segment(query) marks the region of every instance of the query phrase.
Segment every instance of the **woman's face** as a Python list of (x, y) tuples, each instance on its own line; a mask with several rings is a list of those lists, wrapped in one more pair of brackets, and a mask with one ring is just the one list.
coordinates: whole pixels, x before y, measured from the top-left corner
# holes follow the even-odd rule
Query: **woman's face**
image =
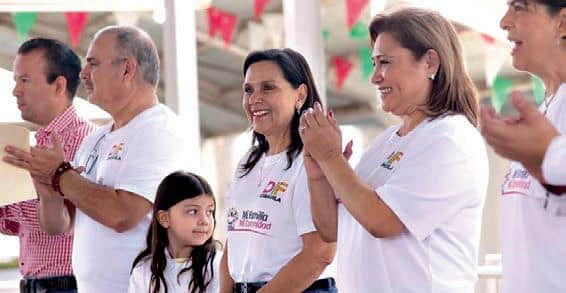
[(269, 61), (260, 61), (251, 65), (246, 72), (243, 87), (243, 107), (247, 118), (255, 131), (265, 136), (280, 136), (290, 131), (291, 122), (296, 109), (301, 106), (306, 96), (305, 86), (301, 86), (295, 90), (290, 83), (285, 79), (281, 70), (276, 63)]
[(514, 67), (519, 70), (535, 73), (540, 73), (546, 67), (544, 63), (555, 62), (548, 56), (555, 56), (554, 52), (560, 49), (559, 35), (558, 31), (559, 25), (559, 17), (551, 17), (544, 4), (529, 0), (512, 0), (508, 2), (508, 8), (500, 23), (501, 28), (507, 31), (508, 35), (508, 39), (512, 42), (514, 46), (511, 53)]
[(383, 110), (399, 116), (407, 115), (413, 112), (417, 107), (425, 104), (430, 92), (432, 85), (430, 78), (431, 72), (429, 67), (424, 57), (420, 60), (416, 60), (411, 51), (405, 48), (389, 33), (385, 32), (379, 34), (374, 43), (373, 56), (373, 60), (375, 67), (371, 82), (376, 86), (381, 97), (382, 105)]

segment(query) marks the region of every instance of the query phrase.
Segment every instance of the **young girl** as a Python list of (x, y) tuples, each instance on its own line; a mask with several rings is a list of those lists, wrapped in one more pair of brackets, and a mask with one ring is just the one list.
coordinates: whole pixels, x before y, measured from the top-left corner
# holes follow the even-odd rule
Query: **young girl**
[(194, 293), (205, 293), (218, 292), (219, 285), (218, 270), (220, 257), (216, 256), (217, 250), (217, 241), (212, 238), (215, 226), (215, 200), (209, 184), (202, 178), (192, 173), (177, 171), (164, 178), (158, 188), (153, 208), (153, 218), (147, 237), (147, 247), (134, 260), (129, 287), (129, 293), (187, 292)]

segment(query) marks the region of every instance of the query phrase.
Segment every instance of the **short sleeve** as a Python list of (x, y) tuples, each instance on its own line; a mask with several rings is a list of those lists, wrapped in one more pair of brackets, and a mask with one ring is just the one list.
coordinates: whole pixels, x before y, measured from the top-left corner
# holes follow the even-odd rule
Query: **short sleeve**
[(20, 226), (19, 221), (20, 223), (21, 217), (21, 202), (12, 204), (0, 207), (0, 233), (7, 235), (18, 235)]
[(542, 165), (542, 170), (544, 179), (550, 184), (555, 185), (566, 185), (566, 168), (563, 167), (566, 162), (566, 135), (562, 135), (552, 140), (546, 152)]
[(471, 157), (463, 152), (460, 146), (447, 136), (441, 136), (434, 139), (429, 139), (427, 144), (422, 145), (412, 154), (386, 183), (376, 189), (378, 195), (388, 205), (404, 224), (410, 233), (418, 239), (423, 240), (446, 221), (448, 221), (467, 205), (471, 204), (475, 197), (470, 198), (470, 194), (477, 194), (478, 186), (476, 180), (477, 170), (473, 170), (469, 161), (481, 159)]
[(141, 196), (153, 203), (156, 191), (159, 184), (164, 177), (175, 171), (187, 168), (188, 164), (185, 153), (187, 149), (183, 138), (169, 129), (165, 129), (162, 126), (158, 127), (153, 127), (144, 132), (139, 134), (125, 146), (125, 157), (118, 176), (114, 188), (118, 190), (124, 190)]
[(135, 267), (132, 272), (129, 279), (128, 293), (133, 293), (148, 292), (149, 282), (149, 280), (146, 280), (145, 275), (145, 269), (146, 265), (143, 263)]
[(205, 291), (208, 293), (215, 293), (219, 292), (220, 288), (220, 264), (223, 253), (223, 251), (217, 250), (217, 252), (213, 260), (213, 267), (214, 275)]
[(313, 221), (311, 213), (310, 204), (310, 199), (307, 179), (306, 172), (302, 164), (301, 165), (295, 183), (293, 191), (293, 195), (292, 204), (297, 233), (300, 236), (311, 232), (316, 231)]

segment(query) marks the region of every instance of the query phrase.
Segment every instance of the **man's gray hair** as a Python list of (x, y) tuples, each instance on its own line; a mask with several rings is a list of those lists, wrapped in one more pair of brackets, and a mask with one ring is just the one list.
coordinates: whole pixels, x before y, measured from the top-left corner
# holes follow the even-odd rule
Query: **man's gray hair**
[(160, 62), (156, 47), (149, 34), (139, 28), (132, 26), (108, 26), (97, 32), (95, 37), (105, 33), (111, 33), (115, 35), (116, 39), (116, 48), (118, 52), (118, 58), (124, 58), (132, 56), (137, 60), (139, 71), (144, 81), (153, 86), (157, 87), (159, 80)]

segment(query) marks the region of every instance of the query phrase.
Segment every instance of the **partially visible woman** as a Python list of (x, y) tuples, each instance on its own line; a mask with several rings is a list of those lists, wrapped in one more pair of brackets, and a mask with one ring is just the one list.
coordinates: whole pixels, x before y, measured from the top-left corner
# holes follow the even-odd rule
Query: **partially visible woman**
[[(503, 278), (502, 291), (510, 293), (533, 292), (566, 292), (566, 281), (564, 270), (566, 263), (566, 197), (562, 195), (566, 189), (562, 186), (550, 185), (543, 176), (554, 172), (548, 169), (542, 174), (540, 161), (528, 156), (518, 157), (514, 155), (532, 141), (517, 141), (512, 145), (504, 144), (505, 135), (500, 136), (508, 130), (514, 131), (525, 124), (525, 120), (506, 119), (499, 117), (491, 110), (484, 110), (482, 117), (482, 131), (487, 141), (500, 153), (514, 160), (521, 159), (517, 162), (513, 162), (502, 186), (501, 209), (502, 216), (501, 231)], [(566, 134), (566, 0), (513, 0), (508, 2), (508, 9), (500, 22), (501, 27), (508, 32), (508, 38), (514, 45), (511, 53), (514, 67), (519, 70), (529, 72), (540, 77), (546, 86), (546, 97), (539, 109), (553, 125), (558, 133)], [(537, 143), (551, 145), (548, 139), (554, 132), (538, 116), (540, 133), (530, 133), (530, 137), (538, 137), (543, 132), (551, 135)], [(554, 163), (556, 173), (564, 174), (564, 161)], [(514, 97), (513, 101), (519, 107), (525, 107), (521, 98)], [(563, 184), (566, 179), (554, 178), (553, 183)], [(550, 152), (557, 150), (549, 147)]]
[(304, 57), (290, 49), (273, 49), (250, 53), (244, 62), (243, 105), (244, 111), (253, 130), (253, 139), (251, 149), (241, 160), (233, 182), (227, 195), (227, 211), (228, 237), (221, 265), (221, 292), (336, 292), (333, 276), (326, 268), (334, 258), (335, 244), (324, 243), (315, 228), (312, 219), (302, 153), (303, 145), (298, 132), (299, 121), (301, 111), (320, 101), (311, 72)]
[(314, 221), (324, 239), (330, 241), (337, 240), (338, 289), (348, 292), (473, 292), (477, 275), (476, 271), (482, 212), (488, 181), (488, 163), (485, 147), (477, 127), (479, 106), (476, 92), (464, 66), (461, 47), (453, 26), (438, 13), (418, 8), (404, 8), (375, 16), (369, 27), (375, 68), (371, 81), (377, 88), (381, 96), (383, 110), (395, 114), (403, 119), (401, 124), (389, 128), (376, 138), (354, 169), (349, 166), (346, 157), (341, 153), (340, 133), (332, 116), (325, 115), (320, 105), (302, 115), (300, 128), (305, 147), (305, 160)]

